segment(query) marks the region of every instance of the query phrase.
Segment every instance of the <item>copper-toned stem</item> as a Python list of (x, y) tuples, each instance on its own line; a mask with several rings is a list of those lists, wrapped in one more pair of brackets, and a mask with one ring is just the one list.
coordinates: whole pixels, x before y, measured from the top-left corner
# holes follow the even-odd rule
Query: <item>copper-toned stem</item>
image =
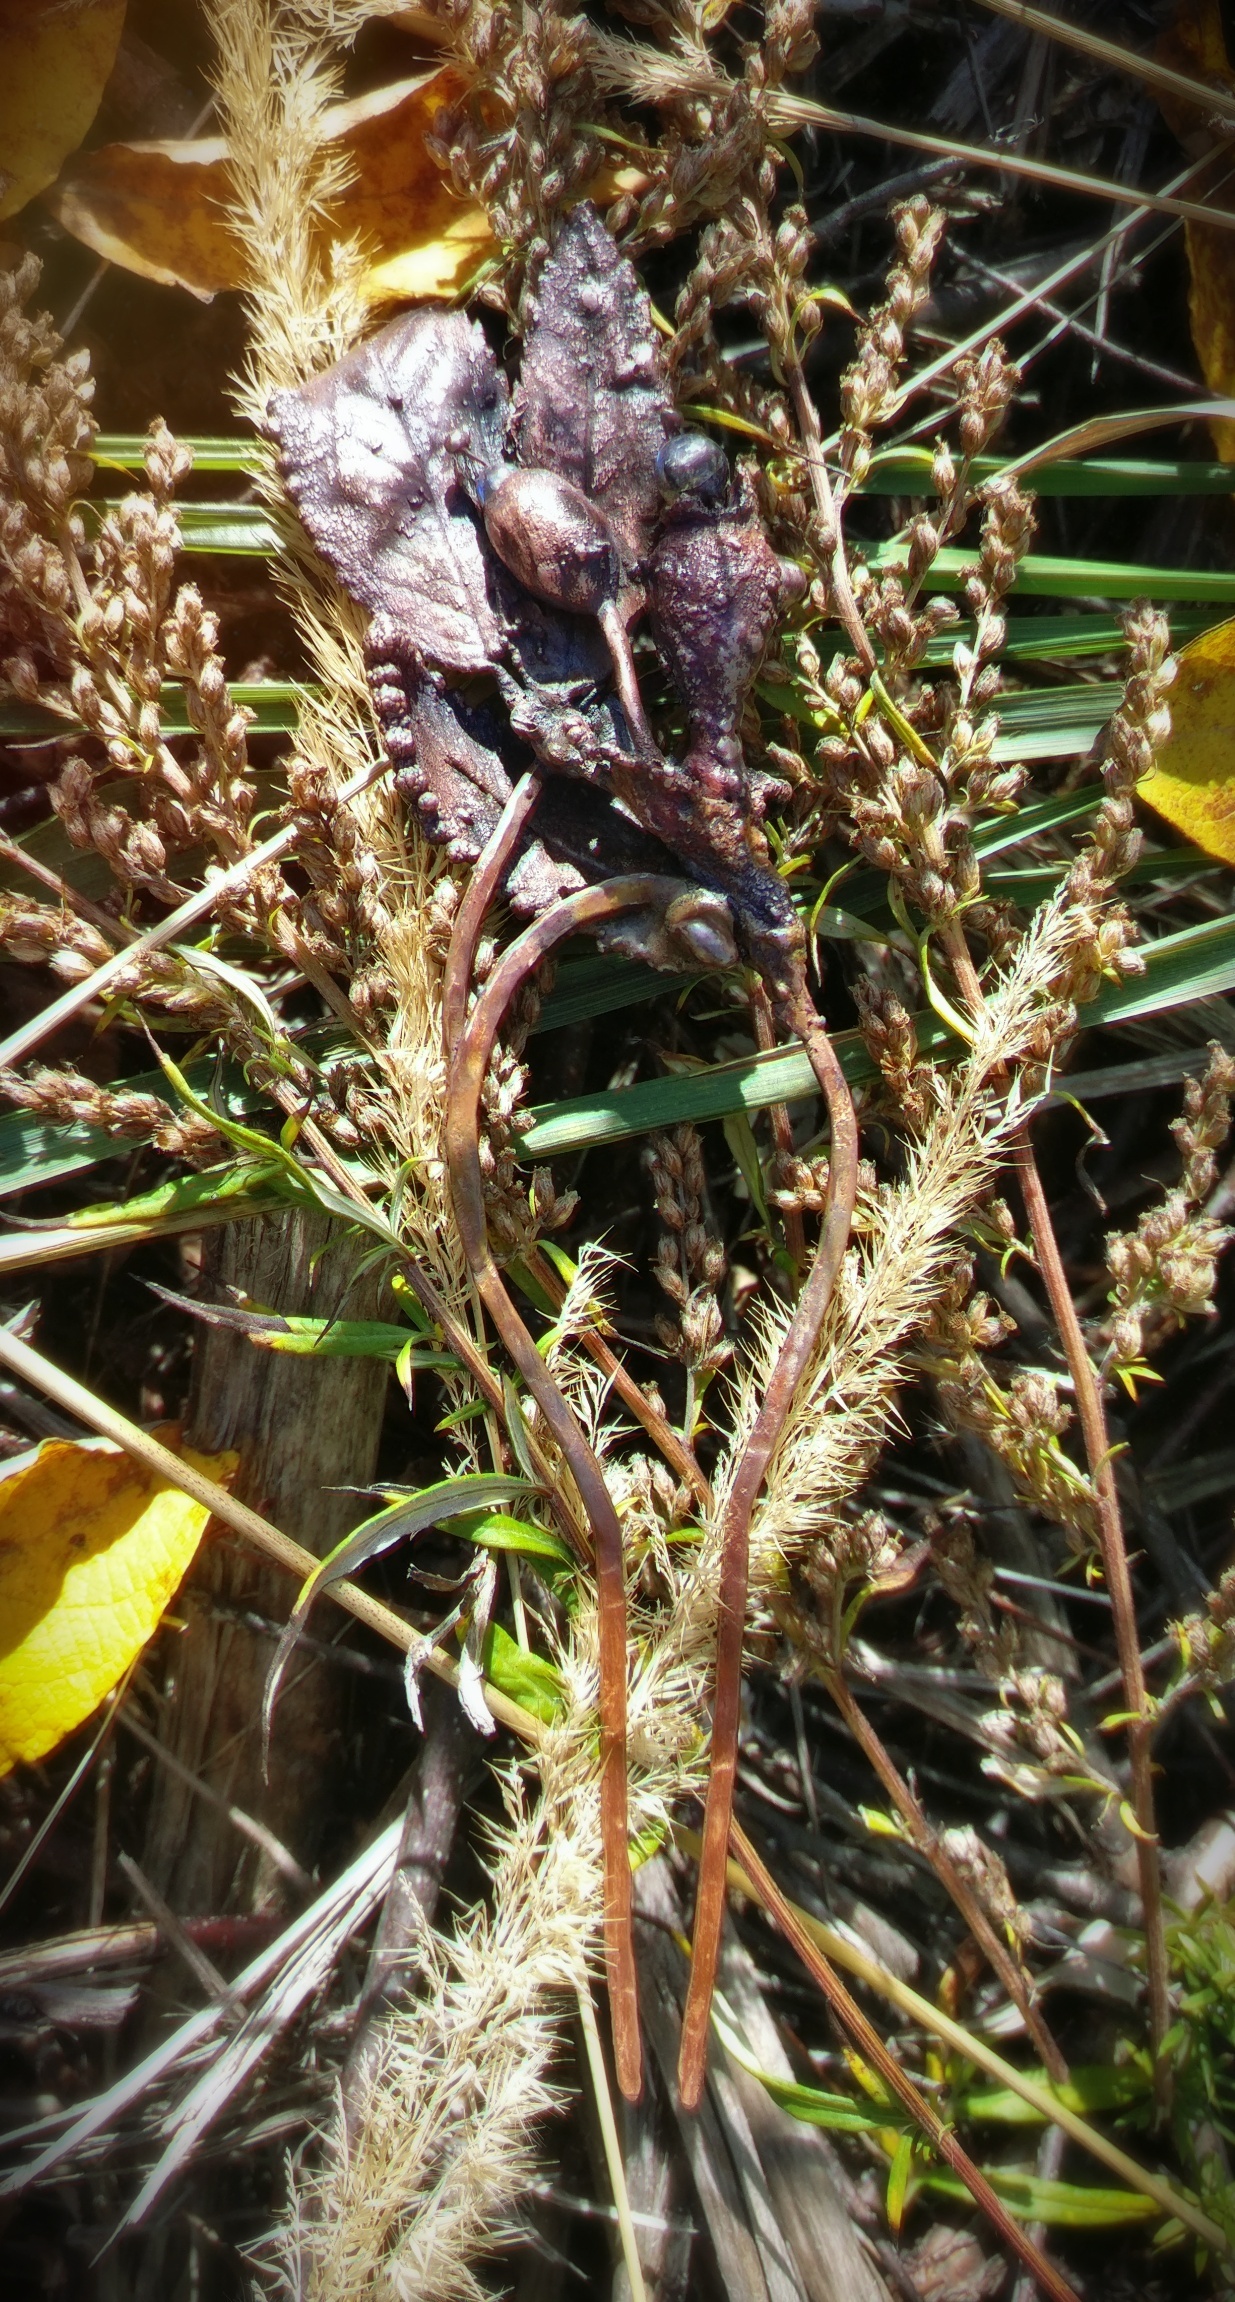
[(985, 2178), (885, 2044), (819, 1946), (813, 1940), (736, 1820), (730, 1825), (734, 1859), (746, 1876), (741, 1883), (773, 1918), (822, 1992), (864, 2061), (870, 2065), (913, 2118), (935, 2151), (960, 2179), (996, 2229), (1002, 2242), (1019, 2257), (1053, 2302), (1077, 2302), (1075, 2291), (1016, 2223)]
[(782, 1436), (799, 1383), (814, 1352), (822, 1322), (848, 1243), (857, 1186), (858, 1132), (851, 1096), (830, 1040), (803, 984), (782, 1006), (782, 1018), (802, 1037), (827, 1104), (831, 1127), (828, 1187), (819, 1246), (729, 1492), (720, 1529), (721, 1564), (718, 1600), (711, 1761), (703, 1831), (690, 1978), (680, 2045), (679, 2091), (684, 2107), (695, 2108), (701, 2099), (706, 2069), (710, 2016), (725, 1905), (726, 1868), (738, 1750), (743, 1648), (748, 1588), (750, 1521), (768, 1465)]
[[(1172, 2020), (1152, 1763), (1152, 1737), (1135, 1604), (1100, 1385), (1091, 1362), (1053, 1226), (1028, 1127), (1024, 1123), (1013, 1138), (1013, 1155), (1038, 1262), (1071, 1378), (1082, 1439), (1094, 1489), (1098, 1537), (1111, 1608), (1125, 1703), (1137, 1867), (1145, 1934), (1150, 2031), (1158, 2103), (1165, 2108), (1171, 2076), (1161, 2049)], [(960, 923), (953, 922), (942, 938), (956, 984), (974, 1014), (981, 1012), (982, 989)]]
[(1103, 1403), (1064, 1266), (1026, 1124), (1014, 1139), (1014, 1160), (1038, 1262), (1072, 1380), (1075, 1403), (1095, 1495), (1097, 1529), (1123, 1685), (1133, 1811), (1136, 1821), (1135, 1848), (1145, 1936), (1147, 1985), (1156, 2092), (1162, 2106), (1169, 2096), (1170, 2072), (1161, 2050), (1172, 2020), (1152, 1763), (1152, 1735), (1135, 1605)]
[(445, 1148), (456, 1222), (477, 1290), (557, 1445), (578, 1489), (593, 1536), (599, 1627), (601, 1823), (604, 1866), (606, 1954), (616, 2073), (623, 2096), (636, 2101), (641, 2087), (641, 2057), (633, 1944), (626, 1785), (626, 1618), (622, 1529), (599, 1463), (540, 1356), (505, 1287), (489, 1248), (478, 1140), (480, 1094), (502, 1020), (521, 984), (563, 938), (629, 909), (664, 909), (687, 890), (680, 880), (641, 875), (611, 881), (559, 903), (526, 930), (503, 955), (476, 1000), (455, 1052), (445, 1131)]
[(967, 1881), (953, 1863), (919, 1803), (845, 1681), (841, 1664), (823, 1673), (823, 1683), (907, 1827), (911, 1840), (931, 1865), (1023, 2019), (1052, 2083), (1060, 2086), (1069, 2080), (1068, 2066), (1058, 2044), (1031, 1997), (1024, 1972), (996, 1930)]
[(475, 957), (485, 919), (499, 889), (524, 828), (536, 806), (542, 789), (539, 773), (533, 768), (515, 786), (498, 822), (472, 872), (454, 920), (442, 987), (443, 1044), (448, 1070), (464, 1028)]
[(616, 685), (630, 732), (639, 753), (656, 755), (656, 747), (642, 704), (628, 631), (614, 601), (604, 601), (597, 611), (597, 618), (609, 649)]

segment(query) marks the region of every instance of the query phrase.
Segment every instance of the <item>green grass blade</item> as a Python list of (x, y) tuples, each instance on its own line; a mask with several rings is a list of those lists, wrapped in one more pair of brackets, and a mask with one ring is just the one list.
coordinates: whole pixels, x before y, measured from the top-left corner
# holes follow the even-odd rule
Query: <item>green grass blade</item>
[[(1186, 570), (1031, 553), (1021, 563), (1017, 579), (1017, 596), (1047, 596), (1104, 599), (1150, 598), (1160, 601), (1235, 603), (1235, 570)], [(958, 588), (964, 576), (978, 565), (974, 549), (943, 547), (932, 566), (928, 588), (943, 591)], [(881, 574), (906, 572), (907, 554), (904, 542), (893, 540), (866, 547), (859, 546), (872, 570)]]
[[(1036, 465), (1025, 482), (1035, 493), (1052, 496), (1127, 497), (1228, 494), (1235, 491), (1235, 465), (1198, 459), (1158, 460), (1093, 456)], [(875, 495), (933, 496), (936, 492), (931, 477), (933, 450), (905, 447), (876, 453), (859, 493)], [(996, 456), (977, 457), (971, 468), (973, 480), (978, 485), (1006, 468), (1006, 459)]]
[[(570, 1099), (534, 1110), (532, 1127), (521, 1141), (521, 1157), (533, 1160), (572, 1155), (651, 1130), (665, 1129), (689, 1120), (701, 1124), (741, 1112), (752, 1113), (779, 1102), (790, 1104), (814, 1098), (818, 1090), (804, 1049), (785, 1047), (699, 1070)], [(1103, 988), (1081, 1014), (1085, 1026), (1110, 1025), (1170, 1011), (1235, 988), (1235, 917), (1214, 921), (1167, 936), (1143, 947), (1145, 974)], [(870, 1058), (858, 1032), (838, 1033), (834, 1042), (845, 1076), (856, 1085), (874, 1076)], [(922, 1053), (945, 1060), (959, 1052), (959, 1044), (929, 1011), (914, 1018)]]
[[(179, 443), (192, 451), (195, 472), (261, 473), (267, 459), (261, 444), (251, 437), (220, 437), (205, 436), (186, 439)], [(95, 462), (102, 466), (142, 472), (144, 466), (145, 436), (99, 432), (91, 452)]]
[[(251, 733), (280, 733), (290, 731), (296, 727), (301, 696), (311, 691), (292, 681), (233, 682), (228, 690), (233, 704), (252, 713)], [(85, 732), (82, 723), (70, 717), (65, 718), (41, 706), (10, 699), (0, 703), (0, 740), (47, 740)], [(178, 683), (165, 683), (160, 692), (160, 709), (163, 731), (166, 735), (183, 735), (195, 732), (188, 712), (184, 687)]]

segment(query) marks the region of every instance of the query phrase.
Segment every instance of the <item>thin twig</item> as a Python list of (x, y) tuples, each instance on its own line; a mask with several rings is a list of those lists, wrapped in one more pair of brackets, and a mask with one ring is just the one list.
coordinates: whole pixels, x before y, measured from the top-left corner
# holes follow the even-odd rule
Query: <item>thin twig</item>
[(912, 1841), (933, 1868), (1022, 2017), (1053, 2083), (1067, 2083), (1069, 2067), (1054, 2037), (1031, 1998), (1024, 1972), (996, 1931), (969, 1884), (949, 1858), (929, 1820), (838, 1668), (821, 1672), (824, 1685), (908, 1829)]
[(1039, 2280), (1044, 2292), (1056, 2302), (1077, 2302), (1075, 2291), (1021, 2230), (987, 2181), (884, 2043), (772, 1877), (736, 1819), (731, 1824), (733, 1851), (746, 1875), (746, 1889), (773, 1918), (827, 1998), (830, 2007), (866, 2061), (912, 2117), (940, 2157), (951, 2167), (993, 2224), (1001, 2239)]
[[(1158, 2203), (1167, 2219), (1176, 2219), (1225, 2259), (1231, 2246), (1217, 2225), (1184, 2193), (1163, 2177), (1150, 2172), (1058, 2098), (1052, 2089), (1000, 2055), (978, 2030), (968, 2029), (883, 1966), (860, 1942), (783, 1898), (808, 1937), (838, 1966), (897, 2010), (909, 2024), (942, 2042), (953, 2054), (974, 2065), (1018, 2097), (1045, 2122), (1056, 2124), (1096, 2161), (1136, 2191)], [(673, 1826), (673, 1839), (683, 1853), (697, 1859), (701, 1842), (697, 1833), (682, 1825)], [(751, 1899), (754, 1894), (748, 1876), (736, 1860), (726, 1866), (730, 1889)]]
[(1235, 95), (1217, 83), (1207, 82), (1176, 71), (1150, 55), (1145, 55), (1107, 40), (1085, 28), (1019, 0), (978, 0), (978, 4), (1026, 29), (1075, 50), (1108, 69), (1140, 80), (1146, 85), (1200, 107), (1203, 112), (1235, 124)]
[(1169, 2071), (1161, 2052), (1172, 2018), (1152, 1765), (1153, 1724), (1149, 1715), (1136, 1612), (1103, 1403), (1058, 1246), (1027, 1125), (1014, 1138), (1014, 1161), (1033, 1236), (1037, 1259), (1072, 1380), (1075, 1403), (1095, 1496), (1097, 1529), (1122, 1678), (1135, 1829), (1133, 1833), (1144, 1924), (1151, 2041), (1158, 2098), (1164, 2103), (1169, 2093)]
[[(1137, 1868), (1145, 1935), (1151, 2043), (1158, 2100), (1164, 2106), (1169, 2093), (1169, 2072), (1161, 2050), (1171, 2023), (1169, 1972), (1153, 1782), (1152, 1736), (1138, 1625), (1103, 1403), (1059, 1248), (1026, 1121), (1013, 1136), (1013, 1159), (1034, 1241), (1036, 1257), (1071, 1377), (1076, 1409), (1094, 1493), (1098, 1540), (1111, 1607), (1125, 1703)], [(981, 985), (960, 924), (954, 920), (941, 934), (956, 983), (972, 1014), (980, 1014), (983, 1003)]]
[[(712, 1507), (712, 1487), (694, 1455), (662, 1411), (653, 1404), (595, 1326), (581, 1327), (577, 1339), (609, 1379), (615, 1392), (646, 1431), (679, 1478), (689, 1486), (703, 1509)], [(556, 1311), (566, 1302), (567, 1289), (541, 1249), (535, 1244), (525, 1249), (520, 1259), (528, 1274), (544, 1292)]]
[(596, 2016), (588, 1984), (584, 1982), (577, 1987), (576, 1998), (606, 2164), (608, 2170), (631, 2302), (648, 2302), (622, 2155)]
[[(184, 903), (65, 992), (0, 1043), (0, 1068), (15, 1065), (74, 1015), (111, 988), (148, 955), (171, 944), (189, 928), (209, 915), (220, 902), (238, 893), (262, 867), (290, 852), (300, 834), (300, 824), (294, 819), (228, 869), (211, 878)], [(367, 790), (389, 770), (389, 760), (372, 762), (342, 786), (335, 796), (335, 805), (344, 805)], [(184, 953), (186, 964), (191, 964), (192, 953)]]

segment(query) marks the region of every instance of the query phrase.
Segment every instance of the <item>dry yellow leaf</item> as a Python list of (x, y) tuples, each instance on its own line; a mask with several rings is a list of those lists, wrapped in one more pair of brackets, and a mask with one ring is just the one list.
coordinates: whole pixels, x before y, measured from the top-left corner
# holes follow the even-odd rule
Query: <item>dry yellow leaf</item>
[[(1185, 231), (1190, 273), (1190, 320), (1194, 344), (1205, 380), (1215, 393), (1229, 396), (1235, 389), (1235, 235), (1224, 229), (1188, 221)], [(1200, 80), (1235, 91), (1235, 74), (1227, 53), (1222, 0), (1178, 0), (1174, 15), (1156, 50), (1160, 59)], [(1188, 152), (1198, 160), (1217, 143), (1213, 126), (1198, 110), (1172, 97), (1160, 100), (1161, 108)], [(1210, 426), (1217, 455), (1222, 461), (1235, 461), (1235, 422), (1217, 419)], [(1226, 143), (1222, 142), (1215, 157), (1213, 205), (1229, 206)]]
[[(441, 107), (456, 100), (463, 86), (459, 72), (451, 65), (402, 80), (330, 109), (325, 118), (328, 135), (350, 161), (351, 182), (330, 210), (328, 228), (333, 237), (359, 240), (377, 268), (393, 256), (413, 264), (414, 290), (374, 287), (374, 299), (400, 291), (435, 298), (453, 296), (491, 244), (485, 214), (457, 196), (425, 150), (425, 133)], [(231, 184), (225, 139), (213, 137), (157, 143), (114, 143), (100, 148), (69, 168), (46, 198), (61, 225), (107, 260), (163, 284), (180, 285), (204, 299), (246, 283), (244, 245), (227, 218)]]
[(1179, 830), (1212, 855), (1235, 865), (1235, 623), (1233, 619), (1204, 634), (1180, 652), (1178, 675), (1171, 693), (1172, 735), (1154, 767), (1138, 786), (1139, 796)]
[(0, 218), (11, 216), (53, 181), (67, 156), (76, 151), (95, 116), (116, 56), (127, 0), (52, 0), (0, 0), (0, 204)]
[[(0, 1483), (0, 1775), (48, 1753), (94, 1711), (150, 1639), (194, 1556), (209, 1516), (208, 1510), (117, 1450), (54, 1440), (41, 1447), (30, 1463)], [(185, 1462), (220, 1482), (231, 1476), (238, 1459), (234, 1454), (205, 1457), (177, 1447)]]

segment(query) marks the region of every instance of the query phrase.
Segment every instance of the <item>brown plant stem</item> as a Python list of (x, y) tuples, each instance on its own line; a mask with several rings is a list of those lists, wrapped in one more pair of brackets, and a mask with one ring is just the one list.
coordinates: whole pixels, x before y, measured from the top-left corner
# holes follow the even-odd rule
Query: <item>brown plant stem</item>
[[(1098, 1539), (1111, 1607), (1126, 1713), (1135, 1849), (1145, 1935), (1150, 2031), (1156, 2090), (1160, 2105), (1165, 2105), (1170, 2081), (1161, 2050), (1171, 2023), (1169, 1972), (1153, 1782), (1152, 1736), (1135, 1606), (1103, 1402), (1065, 1270), (1026, 1121), (1013, 1137), (1013, 1156), (1038, 1263), (1072, 1381), (1076, 1410), (1094, 1492)], [(942, 937), (958, 989), (974, 1014), (981, 1013), (982, 989), (959, 921), (952, 921)]]
[[(455, 918), (443, 981), (442, 1004), (444, 1046), (448, 1068), (463, 1034), (475, 955), (486, 917), (500, 885), (512, 848), (535, 808), (542, 784), (535, 768), (517, 784), (490, 839), (469, 880)], [(670, 1465), (691, 1488), (705, 1508), (711, 1503), (711, 1489), (691, 1450), (650, 1402), (599, 1333), (590, 1327), (582, 1331), (579, 1340), (610, 1379), (619, 1396), (651, 1436)], [(565, 1299), (565, 1290), (548, 1261), (534, 1245), (521, 1257), (525, 1267), (558, 1308)]]
[(507, 801), (498, 822), (469, 878), (454, 919), (442, 986), (442, 1042), (448, 1070), (463, 1034), (475, 959), (485, 919), (495, 899), (520, 836), (538, 802), (542, 787), (539, 771), (532, 769), (520, 779)]
[[(641, 2056), (633, 1940), (627, 1820), (626, 1735), (627, 1675), (625, 1573), (621, 1524), (600, 1465), (510, 1298), (490, 1250), (478, 1139), (481, 1092), (503, 1016), (525, 979), (563, 938), (629, 909), (667, 910), (671, 902), (689, 891), (680, 880), (633, 874), (590, 888), (553, 906), (505, 951), (476, 1000), (454, 1053), (443, 1143), (458, 1231), (477, 1291), (563, 1456), (584, 1507), (593, 1535), (598, 1609), (601, 1825), (604, 1868), (605, 1939), (615, 2064), (620, 2091), (630, 2101), (641, 2092)], [(500, 867), (496, 840), (484, 858), (488, 869)]]
[[(506, 1398), (484, 1355), (463, 1324), (453, 1314), (437, 1286), (419, 1262), (395, 1242), (390, 1251), (398, 1257), (404, 1274), (421, 1304), (494, 1413), (504, 1421), (506, 1414)], [(316, 1120), (304, 1117), (295, 1092), (288, 1083), (273, 1078), (267, 1087), (270, 1095), (299, 1127), (301, 1135), (338, 1191), (366, 1215), (370, 1210), (364, 1190), (340, 1159)], [(591, 1553), (585, 1530), (556, 1485), (551, 1471), (532, 1434), (528, 1443), (533, 1464), (544, 1483), (566, 1539), (582, 1560), (589, 1561)]]
[(977, 2205), (983, 2209), (1005, 2245), (1017, 2255), (1053, 2302), (1078, 2302), (1074, 2290), (1020, 2228), (955, 2137), (886, 2046), (771, 1875), (735, 1818), (731, 1825), (732, 1850), (740, 1867), (738, 1882), (774, 1920), (824, 1994), (833, 2012), (861, 2055), (909, 2113), (937, 2153), (965, 2185)]
[(1097, 1529), (1122, 1679), (1135, 1829), (1133, 1833), (1144, 1926), (1151, 2043), (1158, 2099), (1164, 2103), (1169, 2091), (1169, 2074), (1161, 2052), (1172, 2018), (1152, 1763), (1153, 1728), (1149, 1713), (1135, 1606), (1103, 1404), (1058, 1246), (1027, 1124), (1014, 1139), (1013, 1157), (1043, 1279), (1071, 1377), (1076, 1408), (1095, 1495)]
[(799, 1383), (814, 1352), (823, 1318), (847, 1248), (856, 1193), (859, 1149), (857, 1123), (850, 1093), (828, 1035), (813, 1007), (803, 978), (796, 993), (785, 1000), (783, 1018), (802, 1038), (826, 1102), (831, 1125), (828, 1185), (819, 1244), (760, 1408), (735, 1470), (717, 1533), (721, 1557), (718, 1597), (711, 1752), (692, 1949), (691, 1973), (683, 2019), (679, 2067), (679, 2091), (685, 2108), (697, 2108), (705, 2083), (711, 2004), (717, 1970), (725, 1901), (726, 1865), (738, 1755), (743, 1647), (748, 1592), (750, 1519), (767, 1467), (781, 1439)]
[(834, 611), (865, 673), (877, 669), (877, 656), (854, 596), (845, 552), (840, 516), (828, 471), (818, 411), (809, 390), (800, 358), (782, 356), (783, 371), (794, 403), (808, 476), (824, 535)]
[(999, 1935), (969, 1884), (951, 1861), (922, 1808), (844, 1678), (843, 1669), (823, 1669), (821, 1674), (825, 1687), (909, 1831), (912, 1842), (931, 1865), (1023, 2019), (1052, 2082), (1063, 2085), (1069, 2079), (1068, 2065), (1055, 2039), (1032, 2000), (1023, 1971)]

